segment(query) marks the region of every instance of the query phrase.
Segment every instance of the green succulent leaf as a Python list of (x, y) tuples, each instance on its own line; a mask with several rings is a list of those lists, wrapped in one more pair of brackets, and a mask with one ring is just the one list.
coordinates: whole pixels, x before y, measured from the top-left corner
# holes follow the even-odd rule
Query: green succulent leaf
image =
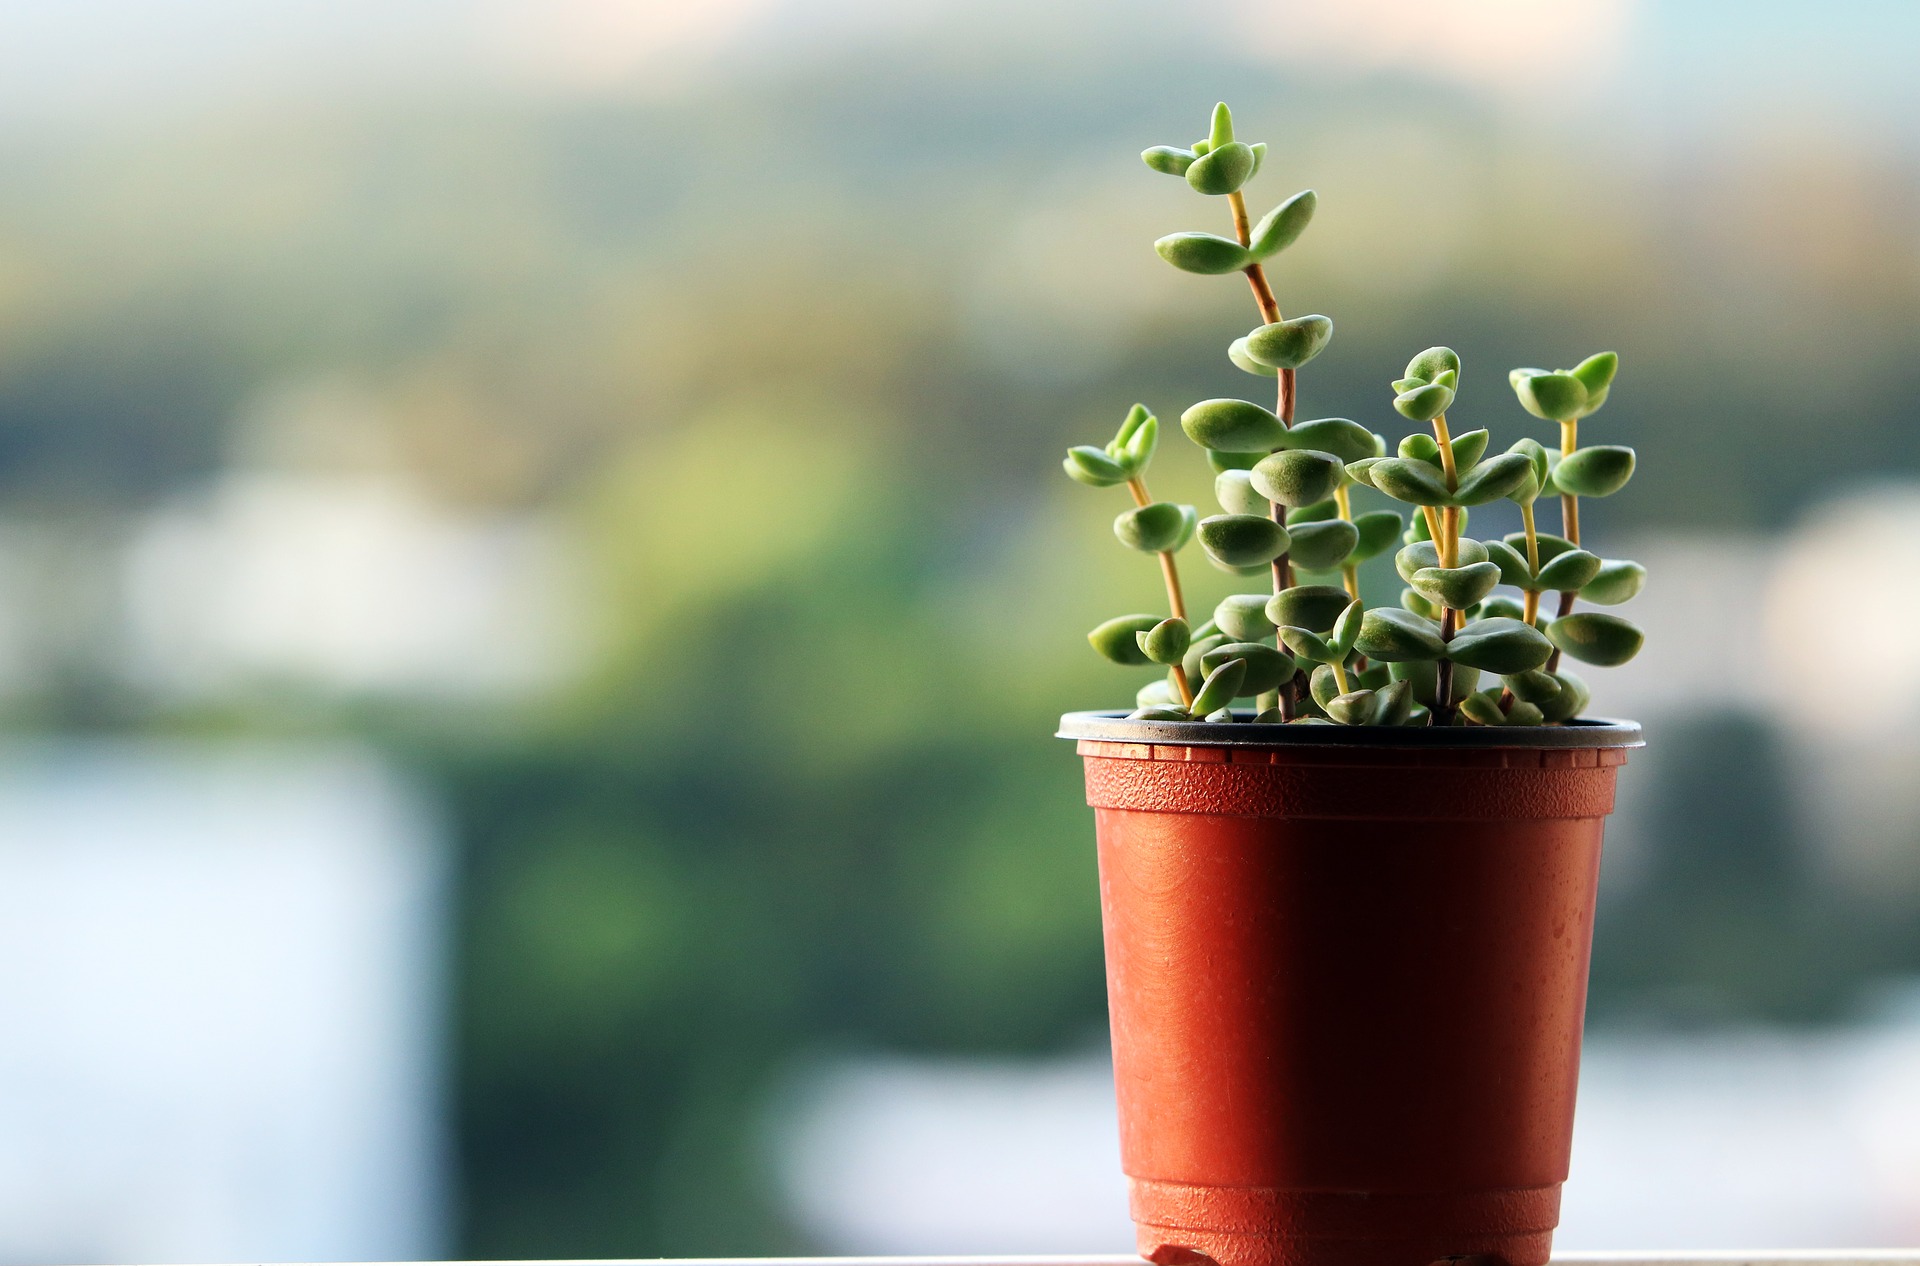
[(1484, 428), (1475, 430), (1453, 437), (1450, 444), (1457, 473), (1463, 476), (1479, 462), (1487, 447), (1490, 435)]
[[(1415, 701), (1428, 709), (1436, 706), (1438, 685), (1437, 680), (1437, 664), (1434, 660), (1390, 662), (1387, 666), (1394, 681), (1405, 681), (1410, 686)], [(1480, 671), (1464, 665), (1454, 664), (1449, 701), (1456, 706), (1475, 691)]]
[(1603, 564), (1600, 558), (1582, 549), (1573, 549), (1559, 554), (1542, 566), (1535, 588), (1560, 592), (1577, 592), (1583, 589), (1598, 573)]
[(1191, 631), (1186, 620), (1178, 617), (1171, 617), (1136, 635), (1136, 639), (1143, 654), (1153, 662), (1164, 665), (1173, 665), (1181, 662), (1192, 641)]
[(1397, 448), (1397, 457), (1424, 462), (1430, 465), (1437, 471), (1443, 469), (1437, 440), (1432, 434), (1425, 432), (1414, 432), (1403, 438)]
[(1375, 435), (1357, 423), (1345, 418), (1322, 418), (1297, 423), (1282, 437), (1281, 446), (1290, 449), (1314, 450), (1331, 454), (1346, 462), (1362, 460), (1378, 456)]
[[(1236, 241), (1214, 234), (1199, 232), (1181, 232), (1160, 238), (1154, 244), (1156, 252), (1167, 262), (1184, 271), (1204, 275), (1219, 275), (1243, 270), (1255, 261), (1250, 252)], [(1190, 167), (1188, 174), (1190, 180), (1192, 171)]]
[(1331, 644), (1338, 655), (1343, 659), (1353, 651), (1364, 621), (1365, 608), (1361, 600), (1355, 599), (1337, 618), (1331, 633)]
[(1611, 667), (1626, 663), (1636, 655), (1644, 642), (1644, 633), (1630, 622), (1608, 613), (1580, 612), (1557, 619), (1549, 625), (1546, 634), (1552, 644), (1577, 660), (1598, 666)]
[(1399, 596), (1399, 605), (1406, 610), (1436, 622), (1442, 618), (1443, 612), (1442, 608), (1409, 587), (1402, 590)]
[(1344, 657), (1342, 652), (1336, 649), (1328, 639), (1307, 629), (1290, 626), (1277, 629), (1279, 640), (1297, 656), (1319, 663), (1328, 664)]
[(1289, 508), (1286, 514), (1286, 521), (1289, 527), (1302, 524), (1324, 521), (1339, 517), (1337, 502), (1330, 498), (1319, 502)]
[(1446, 652), (1446, 647), (1438, 628), (1432, 621), (1405, 609), (1377, 607), (1365, 612), (1355, 648), (1370, 658), (1388, 663), (1410, 660), (1436, 659)]
[(1346, 463), (1345, 476), (1355, 483), (1369, 487), (1374, 487), (1371, 474), (1371, 467), (1384, 458), (1378, 457), (1368, 457)]
[(1131, 474), (1137, 475), (1147, 467), (1157, 448), (1159, 437), (1159, 420), (1136, 404), (1135, 408), (1145, 414), (1136, 425), (1131, 417), (1115, 440), (1110, 454), (1123, 462)]
[(1503, 685), (1518, 699), (1537, 705), (1556, 698), (1562, 692), (1562, 682), (1552, 674), (1536, 669), (1504, 676)]
[(1245, 660), (1233, 659), (1222, 663), (1207, 676), (1201, 688), (1196, 694), (1189, 711), (1196, 715), (1204, 715), (1228, 706), (1241, 692), (1241, 685), (1246, 675), (1247, 667)]
[(1196, 630), (1193, 640), (1182, 660), (1182, 669), (1190, 681), (1198, 681), (1204, 678), (1203, 662), (1205, 654), (1212, 649), (1236, 640), (1220, 632), (1202, 633)]
[(1180, 706), (1169, 677), (1161, 676), (1141, 687), (1136, 693), (1135, 699), (1136, 707), (1173, 706)]
[(1207, 459), (1211, 468), (1217, 472), (1224, 472), (1230, 470), (1250, 470), (1252, 466), (1267, 455), (1268, 450), (1241, 452), (1207, 450)]
[(1571, 375), (1580, 381), (1588, 392), (1590, 397), (1596, 393), (1607, 393), (1618, 369), (1618, 355), (1610, 351), (1596, 354), (1585, 359), (1571, 371)]
[(1088, 641), (1098, 653), (1112, 662), (1128, 666), (1141, 666), (1152, 662), (1138, 644), (1137, 635), (1152, 629), (1165, 618), (1157, 615), (1134, 614), (1114, 618), (1101, 624), (1087, 634)]
[[(1404, 547), (1395, 556), (1395, 566), (1402, 579), (1410, 582), (1416, 572), (1425, 568), (1436, 568), (1440, 566), (1437, 548), (1431, 540), (1420, 540)], [(1464, 567), (1489, 561), (1487, 546), (1472, 538), (1462, 537), (1459, 543), (1457, 565)]]
[(1130, 476), (1126, 468), (1110, 456), (1104, 449), (1083, 445), (1069, 449), (1062, 465), (1066, 473), (1079, 482), (1096, 487), (1107, 487), (1125, 483)]
[(1524, 615), (1523, 604), (1509, 597), (1496, 595), (1484, 600), (1479, 606), (1476, 618), (1499, 618), (1521, 619)]
[(1446, 656), (1460, 664), (1504, 675), (1540, 668), (1552, 654), (1553, 646), (1538, 629), (1517, 619), (1494, 618), (1474, 621), (1461, 630), (1447, 646)]
[(1228, 350), (1229, 360), (1237, 367), (1248, 373), (1269, 378), (1277, 378), (1278, 370), (1253, 358), (1247, 350), (1248, 339), (1244, 336), (1231, 341)]
[(1351, 600), (1345, 590), (1335, 586), (1300, 585), (1285, 589), (1268, 599), (1265, 606), (1265, 616), (1274, 626), (1292, 626), (1318, 633), (1330, 633), (1335, 622), (1347, 608)]
[(1139, 707), (1127, 716), (1127, 720), (1187, 722), (1193, 719), (1189, 713), (1182, 709), (1169, 705)]
[(1245, 470), (1230, 470), (1217, 474), (1214, 483), (1215, 494), (1223, 508), (1232, 514), (1268, 516), (1270, 503), (1252, 487), (1250, 473)]
[(1235, 140), (1231, 112), (1226, 103), (1220, 101), (1213, 109), (1208, 140), (1210, 147), (1216, 149)]
[(1251, 472), (1253, 486), (1270, 500), (1289, 506), (1312, 504), (1330, 498), (1341, 484), (1344, 465), (1336, 455), (1315, 450), (1287, 449), (1269, 455), (1256, 464)]
[(1358, 528), (1352, 523), (1338, 518), (1301, 524), (1291, 529), (1291, 558), (1296, 565), (1308, 571), (1324, 571), (1339, 567), (1351, 554), (1359, 539)]
[(1485, 546), (1489, 561), (1499, 568), (1501, 582), (1523, 589), (1535, 588), (1534, 579), (1522, 554), (1504, 541), (1486, 541)]
[(1396, 511), (1380, 510), (1361, 513), (1353, 519), (1359, 540), (1346, 561), (1356, 564), (1367, 561), (1382, 554), (1394, 545), (1405, 526), (1403, 516)]
[(1184, 176), (1197, 157), (1192, 151), (1170, 146), (1154, 146), (1142, 152), (1141, 158), (1148, 167), (1158, 172), (1176, 176)]
[(1330, 700), (1325, 706), (1330, 718), (1343, 725), (1365, 725), (1373, 722), (1377, 707), (1375, 692), (1368, 689), (1360, 689)]
[(1253, 174), (1255, 159), (1252, 149), (1243, 143), (1230, 141), (1223, 144), (1215, 144), (1207, 153), (1196, 158), (1184, 174), (1187, 182), (1197, 193), (1218, 196), (1237, 192)]
[(1216, 451), (1238, 453), (1267, 452), (1280, 446), (1288, 430), (1278, 417), (1258, 404), (1238, 399), (1219, 398), (1198, 402), (1182, 414), (1181, 425), (1188, 437), (1204, 448)]
[(1409, 419), (1418, 422), (1428, 422), (1443, 413), (1451, 406), (1455, 393), (1453, 389), (1439, 383), (1429, 383), (1396, 395), (1393, 403), (1396, 410)]
[(1584, 497), (1604, 497), (1620, 490), (1632, 476), (1635, 466), (1635, 451), (1629, 447), (1613, 445), (1599, 445), (1581, 448), (1561, 460), (1554, 468), (1553, 482), (1561, 491)]
[(1562, 722), (1578, 716), (1586, 709), (1591, 700), (1590, 691), (1584, 680), (1568, 670), (1562, 669), (1553, 674), (1562, 686), (1561, 693), (1546, 701), (1539, 703), (1545, 722)]
[(1628, 601), (1640, 592), (1645, 582), (1646, 570), (1641, 564), (1628, 560), (1603, 560), (1598, 572), (1581, 590), (1581, 597), (1587, 601), (1601, 605), (1615, 605)]
[(1446, 506), (1453, 496), (1439, 470), (1422, 460), (1394, 457), (1377, 460), (1368, 467), (1369, 484), (1397, 500), (1420, 506)]
[(1215, 607), (1214, 619), (1220, 630), (1233, 641), (1260, 641), (1274, 634), (1274, 625), (1266, 617), (1267, 596), (1262, 594), (1242, 594), (1228, 596)]
[(1506, 724), (1506, 716), (1500, 709), (1497, 699), (1494, 695), (1484, 692), (1479, 692), (1470, 695), (1461, 701), (1459, 708), (1460, 712), (1471, 720), (1482, 725), (1499, 726)]
[(1290, 536), (1287, 528), (1267, 517), (1249, 514), (1229, 514), (1210, 517), (1199, 522), (1197, 533), (1200, 544), (1210, 558), (1227, 568), (1245, 568), (1266, 565), (1290, 549)]
[[(1566, 538), (1548, 533), (1537, 533), (1535, 539), (1537, 552), (1543, 566), (1552, 559), (1575, 548)], [(1524, 553), (1526, 546), (1525, 532), (1508, 533), (1503, 539), (1506, 543), (1517, 551)]]
[(1504, 453), (1485, 462), (1463, 477), (1454, 496), (1454, 503), (1465, 506), (1476, 506), (1504, 498), (1533, 478), (1533, 463), (1523, 454)]
[(1206, 715), (1204, 719), (1207, 723), (1224, 724), (1234, 723), (1236, 719), (1229, 706), (1223, 706)]
[(1191, 537), (1197, 524), (1197, 512), (1194, 507), (1167, 502), (1156, 502), (1121, 513), (1114, 521), (1114, 534), (1125, 545), (1144, 552), (1173, 552), (1183, 547)]
[(1452, 349), (1442, 346), (1435, 346), (1424, 350), (1410, 360), (1405, 371), (1405, 378), (1425, 382), (1434, 382), (1445, 374), (1452, 373), (1456, 384), (1461, 368), (1460, 358)]
[(1265, 260), (1285, 249), (1300, 237), (1310, 222), (1317, 207), (1317, 193), (1310, 189), (1296, 194), (1269, 212), (1256, 223), (1250, 234), (1250, 253), (1255, 260)]
[(1245, 672), (1235, 697), (1249, 697), (1278, 688), (1294, 676), (1296, 669), (1293, 659), (1283, 651), (1263, 643), (1238, 642), (1223, 644), (1204, 653), (1201, 659), (1202, 671), (1209, 675), (1229, 660), (1242, 660), (1245, 665)]
[(1501, 578), (1501, 568), (1491, 560), (1454, 568), (1422, 568), (1407, 580), (1413, 589), (1432, 602), (1458, 610), (1464, 610), (1474, 605), (1490, 593)]
[(1254, 158), (1254, 167), (1249, 179), (1258, 174), (1262, 166), (1269, 147), (1265, 142), (1257, 142), (1250, 145)]
[(1330, 664), (1321, 662), (1313, 669), (1309, 681), (1309, 693), (1311, 698), (1322, 710), (1341, 693), (1338, 680)]
[(1312, 360), (1327, 346), (1333, 331), (1333, 322), (1326, 316), (1314, 314), (1284, 320), (1259, 327), (1246, 336), (1245, 351), (1252, 359), (1277, 369), (1298, 369)]
[(1509, 381), (1523, 407), (1534, 416), (1549, 420), (1561, 420), (1578, 417), (1588, 405), (1587, 387), (1572, 374), (1534, 369), (1516, 369), (1510, 372)]

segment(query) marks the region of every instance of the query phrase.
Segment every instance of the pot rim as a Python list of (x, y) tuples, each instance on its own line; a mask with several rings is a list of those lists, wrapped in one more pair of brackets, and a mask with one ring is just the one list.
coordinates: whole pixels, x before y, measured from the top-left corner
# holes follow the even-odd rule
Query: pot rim
[[(1558, 725), (1497, 727), (1475, 726), (1428, 727), (1296, 725), (1128, 720), (1125, 710), (1069, 712), (1063, 715), (1056, 736), (1063, 739), (1210, 747), (1371, 747), (1548, 749), (1633, 748), (1645, 746), (1641, 725), (1631, 720), (1598, 717), (1580, 718)], [(1235, 712), (1251, 721), (1253, 711), (1241, 709)]]

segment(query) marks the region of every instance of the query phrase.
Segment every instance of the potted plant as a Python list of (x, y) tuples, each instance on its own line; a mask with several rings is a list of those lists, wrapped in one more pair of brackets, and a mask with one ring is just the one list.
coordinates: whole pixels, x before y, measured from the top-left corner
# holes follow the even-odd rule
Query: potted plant
[[(1492, 454), (1486, 429), (1461, 430), (1449, 417), (1463, 366), (1444, 346), (1419, 352), (1390, 386), (1393, 409), (1418, 428), (1395, 445), (1347, 418), (1295, 419), (1298, 374), (1330, 345), (1333, 323), (1322, 314), (1284, 317), (1263, 264), (1299, 239), (1315, 213), (1315, 193), (1299, 193), (1253, 222), (1241, 191), (1261, 169), (1267, 147), (1239, 142), (1224, 104), (1202, 142), (1146, 150), (1145, 163), (1227, 203), (1234, 235), (1178, 232), (1155, 243), (1159, 255), (1186, 272), (1246, 277), (1262, 322), (1227, 350), (1239, 369), (1275, 380), (1276, 406), (1214, 398), (1185, 409), (1180, 426), (1212, 462), (1222, 514), (1152, 499), (1145, 479), (1162, 433), (1151, 411), (1136, 405), (1108, 444), (1070, 449), (1065, 471), (1083, 484), (1126, 489), (1133, 503), (1113, 524), (1123, 544), (1157, 556), (1170, 609), (1110, 619), (1088, 637), (1106, 659), (1155, 672), (1130, 711), (1068, 713), (1060, 735), (1077, 740), (1096, 821), (1122, 1151), (1141, 1254), (1159, 1263), (1214, 1260), (1225, 1266), (1413, 1266), (1468, 1256), (1527, 1266), (1546, 1263), (1567, 1168), (1603, 822), (1636, 724), (1585, 717), (1589, 688), (1565, 663), (1622, 664), (1640, 648), (1640, 631), (1606, 610), (1639, 592), (1644, 569), (1581, 548), (1580, 499), (1617, 492), (1634, 471), (1630, 448), (1580, 445), (1579, 422), (1606, 402), (1618, 359), (1604, 352), (1563, 371), (1514, 370), (1509, 381), (1528, 415), (1559, 425), (1555, 446), (1526, 437)], [(1214, 566), (1262, 580), (1195, 623), (1186, 609), (1176, 558), (1194, 539)], [(1405, 588), (1396, 607), (1362, 603), (1358, 565), (1391, 549)], [(1470, 510), (1504, 499), (1518, 505), (1521, 530), (1487, 541), (1467, 535)], [(1541, 530), (1536, 504), (1558, 497), (1559, 533)]]

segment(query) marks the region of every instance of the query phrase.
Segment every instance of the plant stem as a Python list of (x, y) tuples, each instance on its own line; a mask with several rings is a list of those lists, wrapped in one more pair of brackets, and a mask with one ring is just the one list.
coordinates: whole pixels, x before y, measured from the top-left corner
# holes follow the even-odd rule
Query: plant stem
[[(1526, 544), (1526, 555), (1530, 573), (1537, 575), (1539, 568), (1538, 545), (1533, 503), (1529, 501), (1521, 505)], [(1538, 589), (1528, 588), (1525, 592), (1524, 620), (1531, 625), (1537, 617), (1540, 593)]]
[[(1188, 617), (1176, 564), (1173, 553), (1169, 551), (1158, 554), (1172, 616), (1184, 620)], [(1143, 479), (1137, 476), (1128, 481), (1127, 487), (1138, 508), (1150, 504), (1151, 500)]]
[(1184, 706), (1190, 708), (1194, 698), (1194, 692), (1185, 672), (1183, 665), (1177, 663), (1169, 666), (1169, 676), (1179, 695)]
[[(1349, 562), (1342, 566), (1343, 585), (1350, 599), (1357, 601), (1360, 597), (1356, 564)], [(1352, 516), (1350, 491), (1344, 483), (1335, 490), (1335, 498), (1339, 516), (1343, 520), (1352, 522)]]
[[(1450, 722), (1453, 710), (1451, 700), (1453, 685), (1453, 662), (1443, 656), (1436, 664), (1435, 706), (1433, 710), (1433, 722), (1436, 726), (1445, 725)], [(1457, 612), (1452, 607), (1443, 608), (1441, 634), (1443, 641), (1450, 642), (1454, 635)]]
[(1340, 694), (1344, 695), (1350, 692), (1348, 681), (1342, 662), (1338, 659), (1330, 662)]
[[(1576, 548), (1581, 544), (1578, 496), (1562, 492), (1561, 497), (1563, 536)], [(1577, 418), (1560, 419), (1562, 462), (1577, 449)], [(1557, 618), (1564, 618), (1572, 612), (1576, 596), (1573, 591), (1562, 591), (1557, 608)], [(1547, 672), (1557, 672), (1563, 653), (1556, 648), (1545, 666)]]

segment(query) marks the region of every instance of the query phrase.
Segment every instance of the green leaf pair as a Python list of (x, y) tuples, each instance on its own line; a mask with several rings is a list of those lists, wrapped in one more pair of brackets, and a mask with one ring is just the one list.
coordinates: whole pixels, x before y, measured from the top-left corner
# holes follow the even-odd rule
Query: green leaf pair
[(1114, 521), (1113, 529), (1116, 537), (1130, 548), (1151, 553), (1170, 553), (1181, 549), (1193, 535), (1198, 522), (1196, 507), (1168, 502), (1155, 502), (1121, 513)]
[(1601, 559), (1587, 551), (1573, 548), (1566, 541), (1567, 548), (1549, 554), (1543, 549), (1537, 549), (1543, 561), (1537, 574), (1530, 569), (1524, 553), (1524, 534), (1519, 534), (1520, 542), (1517, 546), (1508, 540), (1485, 543), (1489, 558), (1498, 568), (1500, 581), (1524, 590), (1539, 591), (1578, 592), (1595, 579), (1604, 564)]
[(1343, 662), (1354, 650), (1365, 620), (1364, 607), (1355, 599), (1335, 619), (1326, 636), (1307, 628), (1296, 626), (1285, 626), (1278, 629), (1279, 638), (1295, 655), (1323, 664)]
[(1159, 420), (1142, 404), (1136, 403), (1129, 412), (1115, 436), (1105, 447), (1079, 446), (1069, 449), (1063, 465), (1066, 473), (1077, 481), (1096, 487), (1114, 486), (1138, 477), (1146, 470), (1157, 448), (1159, 433)]
[(1611, 351), (1589, 357), (1571, 370), (1547, 370), (1522, 368), (1511, 371), (1509, 381), (1521, 404), (1530, 413), (1545, 420), (1568, 421), (1590, 415), (1604, 404), (1618, 367), (1618, 356)]

